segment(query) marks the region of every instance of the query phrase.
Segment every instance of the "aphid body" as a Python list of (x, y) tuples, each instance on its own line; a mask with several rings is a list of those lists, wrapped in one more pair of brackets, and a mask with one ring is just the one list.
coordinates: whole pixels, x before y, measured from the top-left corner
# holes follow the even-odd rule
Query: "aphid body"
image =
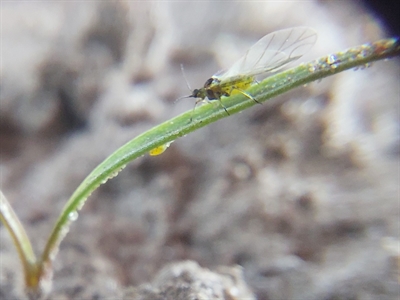
[(182, 98), (198, 98), (195, 105), (204, 100), (212, 101), (217, 99), (228, 115), (230, 114), (221, 100), (222, 96), (229, 96), (233, 93), (238, 92), (259, 103), (257, 100), (245, 91), (256, 81), (256, 77), (263, 74), (274, 72), (303, 56), (315, 43), (317, 39), (317, 34), (313, 29), (306, 27), (295, 27), (277, 31), (269, 34), (262, 38), (256, 43), (235, 63), (227, 71), (217, 73), (207, 80), (202, 88), (193, 90), (192, 94)]

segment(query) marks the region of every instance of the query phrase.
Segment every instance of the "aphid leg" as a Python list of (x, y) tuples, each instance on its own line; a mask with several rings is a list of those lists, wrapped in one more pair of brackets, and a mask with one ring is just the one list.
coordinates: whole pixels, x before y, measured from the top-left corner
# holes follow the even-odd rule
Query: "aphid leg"
[(250, 99), (259, 104), (263, 104), (262, 103), (258, 101), (251, 95), (247, 93), (246, 92), (239, 89), (235, 89), (245, 96)]
[[(213, 102), (207, 99), (203, 99), (199, 98), (200, 99), (197, 99), (193, 108), (189, 122), (189, 124), (193, 121), (193, 117), (195, 110), (196, 106), (197, 108), (198, 103), (202, 102), (203, 101), (207, 101), (209, 103)], [(219, 99), (217, 99), (219, 103), (223, 108), (227, 114), (229, 117), (230, 115), (230, 114), (227, 109), (226, 107), (222, 102), (220, 97)]]
[[(214, 99), (211, 101), (207, 99), (204, 100), (207, 101), (209, 103), (210, 103), (214, 102), (214, 104), (216, 103), (213, 101), (218, 100), (218, 102), (223, 109), (224, 109), (228, 116), (230, 116), (230, 114), (227, 109), (225, 105), (223, 103), (221, 99), (222, 98), (218, 98)], [(228, 94), (227, 96), (229, 96)]]
[(195, 110), (195, 109), (198, 104), (199, 103), (203, 101), (204, 100), (200, 98), (198, 99), (197, 99), (194, 106), (192, 110), (191, 117), (190, 116), (189, 124), (193, 121), (193, 117)]
[(220, 104), (223, 108), (227, 114), (229, 117), (230, 115), (226, 107), (222, 102), (221, 98), (218, 99), (218, 100)]

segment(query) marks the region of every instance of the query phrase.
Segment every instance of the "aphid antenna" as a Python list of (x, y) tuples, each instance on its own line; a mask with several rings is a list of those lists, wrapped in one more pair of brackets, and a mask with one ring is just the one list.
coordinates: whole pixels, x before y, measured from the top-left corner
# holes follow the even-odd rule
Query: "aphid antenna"
[[(184, 71), (184, 67), (183, 64), (180, 64), (181, 71), (187, 87), (190, 92), (192, 92), (192, 90), (186, 76)], [(192, 94), (184, 96), (178, 98), (173, 102), (175, 103), (183, 99), (188, 98), (193, 98), (193, 92)]]
[(193, 91), (192, 90), (186, 76), (184, 71), (184, 67), (183, 64), (180, 64), (181, 71), (186, 84), (189, 91)]
[(173, 102), (175, 103), (183, 99), (187, 98), (191, 98), (194, 96), (190, 95), (185, 95), (187, 96), (183, 96), (178, 98)]

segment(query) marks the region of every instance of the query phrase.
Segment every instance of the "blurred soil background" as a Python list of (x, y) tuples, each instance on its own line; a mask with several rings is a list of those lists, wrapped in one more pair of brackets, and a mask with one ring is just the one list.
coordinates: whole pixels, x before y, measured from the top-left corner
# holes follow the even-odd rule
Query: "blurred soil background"
[[(208, 126), (174, 142), (164, 154), (156, 157), (144, 156), (131, 163), (115, 178), (106, 183), (90, 197), (63, 243), (55, 263), (53, 290), (49, 299), (188, 299), (193, 296), (214, 299), (327, 299), (399, 299), (400, 177), (400, 114), (399, 59), (392, 59), (361, 70), (348, 71), (309, 85)], [(381, 21), (357, 1), (207, 2), (43, 1), (5, 2), (1, 2), (0, 179), (1, 188), (26, 227), (37, 254), (41, 252), (57, 217), (70, 195), (91, 170), (121, 145), (150, 128), (193, 107), (193, 98), (174, 103), (175, 99), (189, 93), (180, 70), (182, 63), (191, 86), (198, 88), (216, 71), (228, 67), (256, 41), (269, 32), (293, 26), (311, 26), (318, 32), (318, 41), (304, 61), (388, 36)], [(0, 299), (23, 299), (22, 269), (7, 230), (0, 224)]]

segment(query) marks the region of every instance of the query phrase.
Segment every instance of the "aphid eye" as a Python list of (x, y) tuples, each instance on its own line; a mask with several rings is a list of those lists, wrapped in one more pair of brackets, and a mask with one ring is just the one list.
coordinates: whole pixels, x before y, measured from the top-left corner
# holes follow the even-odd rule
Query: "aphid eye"
[(198, 98), (199, 93), (199, 89), (194, 89), (192, 93), (192, 95), (194, 98)]

